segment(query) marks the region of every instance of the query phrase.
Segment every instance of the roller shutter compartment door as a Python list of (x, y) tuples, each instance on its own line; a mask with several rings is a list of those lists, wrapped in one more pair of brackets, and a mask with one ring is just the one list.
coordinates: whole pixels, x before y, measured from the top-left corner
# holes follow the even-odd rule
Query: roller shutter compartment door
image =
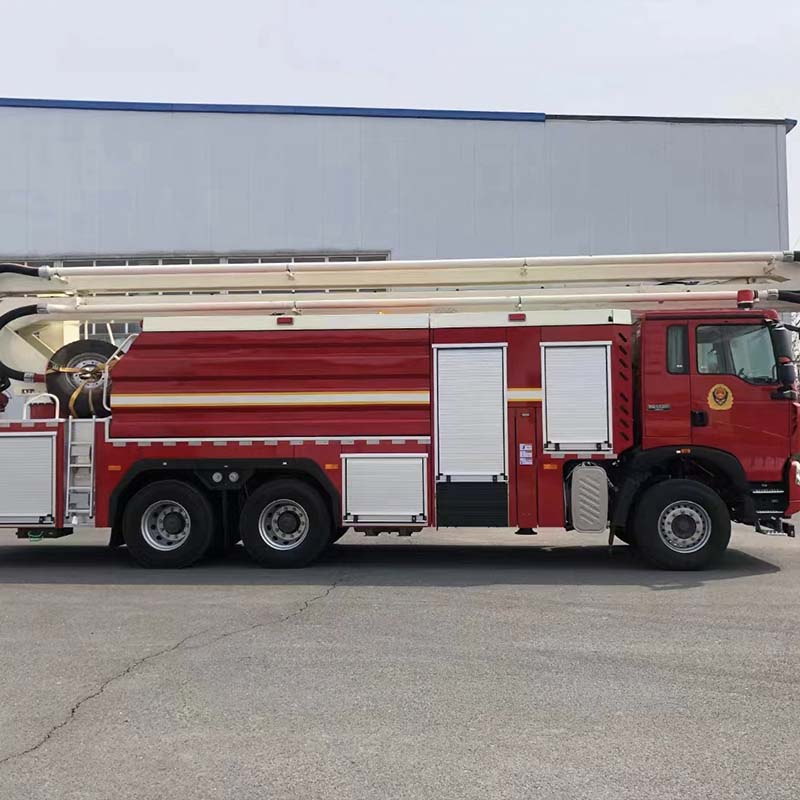
[(544, 389), (544, 448), (549, 451), (607, 451), (611, 449), (610, 372), (610, 343), (602, 342), (581, 343), (542, 343), (542, 369)]
[(0, 437), (0, 524), (21, 523), (43, 523), (52, 522), (55, 514), (54, 501), (55, 471), (55, 434), (5, 434)]
[(504, 347), (489, 346), (460, 348), (440, 347), (436, 352), (437, 480), (442, 481), (506, 481), (506, 375)]
[(436, 444), (437, 472), (436, 493), (437, 525), (441, 527), (485, 526), (500, 527), (508, 525), (508, 505), (505, 347), (496, 345), (466, 347), (440, 347), (436, 349)]
[(344, 521), (354, 524), (387, 523), (397, 522), (423, 525), (427, 520), (426, 481), (427, 458), (423, 455), (394, 454), (384, 456), (354, 455), (348, 454), (343, 456), (344, 472)]

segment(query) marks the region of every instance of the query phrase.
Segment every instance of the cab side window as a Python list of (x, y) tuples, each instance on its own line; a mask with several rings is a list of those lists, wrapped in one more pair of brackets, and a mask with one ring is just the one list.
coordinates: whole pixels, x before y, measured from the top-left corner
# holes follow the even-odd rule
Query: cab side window
[(667, 369), (670, 374), (687, 374), (689, 371), (688, 328), (686, 325), (670, 325), (667, 330)]
[(730, 324), (698, 326), (696, 331), (697, 369), (700, 374), (726, 374), (735, 375), (748, 382), (760, 384), (776, 382), (776, 361), (771, 337), (766, 325), (750, 325)]

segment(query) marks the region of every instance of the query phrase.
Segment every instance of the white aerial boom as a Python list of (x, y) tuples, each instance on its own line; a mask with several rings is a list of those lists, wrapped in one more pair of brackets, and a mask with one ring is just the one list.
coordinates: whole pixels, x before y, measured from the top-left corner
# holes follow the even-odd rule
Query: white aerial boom
[(79, 320), (127, 321), (159, 316), (318, 315), (363, 313), (398, 314), (419, 312), (524, 311), (540, 309), (575, 309), (726, 308), (767, 302), (771, 307), (784, 308), (800, 299), (790, 288), (800, 286), (800, 252), (768, 251), (756, 252), (533, 257), (483, 259), (217, 264), (173, 264), (73, 267), (58, 265), (34, 267), (22, 264), (0, 264), (0, 390), (12, 387), (14, 395), (42, 391), (54, 351), (79, 337)]
[[(482, 259), (221, 264), (190, 264), (69, 267), (53, 266), (0, 265), (0, 297), (7, 298), (0, 311), (25, 304), (25, 298), (37, 298), (37, 313), (84, 319), (102, 317), (126, 320), (152, 314), (179, 313), (307, 312), (322, 313), (363, 310), (387, 313), (415, 310), (449, 311), (461, 308), (578, 308), (614, 305), (627, 308), (646, 308), (669, 302), (694, 307), (734, 302), (739, 289), (755, 290), (761, 298), (770, 296), (769, 290), (786, 283), (800, 284), (800, 253), (788, 251), (534, 257)], [(779, 301), (774, 291), (770, 300)]]
[[(674, 308), (733, 307), (738, 303), (768, 302), (778, 309), (800, 299), (782, 287), (800, 286), (800, 251), (530, 257), (482, 259), (219, 264), (191, 264), (67, 267), (0, 264), (0, 373), (17, 381), (41, 382), (43, 372), (30, 361), (42, 361), (42, 323), (97, 319), (121, 321), (163, 315), (304, 314), (438, 312), (604, 307), (643, 309), (669, 305)], [(25, 331), (36, 327), (38, 336), (22, 370), (6, 366), (9, 351), (19, 353), (25, 340)]]
[[(303, 291), (413, 289), (417, 290), (468, 289), (510, 286), (534, 289), (569, 287), (582, 296), (588, 287), (627, 287), (640, 291), (643, 287), (668, 284), (724, 284), (727, 288), (782, 283), (798, 279), (798, 253), (790, 251), (534, 257), (482, 259), (464, 259), (282, 263), (135, 265), (74, 267), (5, 265), (0, 270), (0, 294), (7, 296), (79, 295), (94, 296), (150, 294), (160, 292), (187, 294), (191, 292), (296, 292)], [(686, 291), (686, 285), (676, 287), (674, 291)]]

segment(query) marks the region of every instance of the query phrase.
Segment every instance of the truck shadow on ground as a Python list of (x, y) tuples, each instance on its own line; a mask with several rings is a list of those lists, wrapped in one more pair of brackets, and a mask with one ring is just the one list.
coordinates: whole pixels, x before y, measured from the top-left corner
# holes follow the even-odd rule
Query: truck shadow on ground
[(557, 585), (638, 586), (655, 590), (678, 590), (706, 585), (725, 580), (780, 572), (780, 566), (732, 548), (718, 566), (701, 572), (671, 572), (652, 569), (643, 563), (632, 548), (616, 544), (611, 552), (605, 546), (543, 546), (423, 544), (376, 544), (338, 543), (316, 565), (298, 570), (273, 570), (257, 567), (239, 545), (224, 559), (208, 560), (184, 570), (145, 570), (134, 563), (124, 548), (116, 549), (91, 545), (68, 545), (52, 542), (33, 546), (25, 543), (0, 547), (0, 584), (48, 584), (148, 586), (303, 586), (337, 582), (352, 586), (409, 586), (462, 587), (488, 585)]

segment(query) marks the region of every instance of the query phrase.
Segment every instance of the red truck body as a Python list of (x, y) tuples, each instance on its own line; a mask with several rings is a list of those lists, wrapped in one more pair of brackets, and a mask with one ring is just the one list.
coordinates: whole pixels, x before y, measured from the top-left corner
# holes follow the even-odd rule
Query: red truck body
[[(553, 527), (613, 531), (631, 542), (637, 537), (631, 526), (644, 492), (665, 481), (699, 483), (720, 497), (730, 518), (764, 530), (791, 531), (787, 519), (800, 510), (794, 453), (800, 451), (797, 401), (780, 373), (785, 344), (775, 312), (741, 310), (718, 312), (646, 312), (633, 321), (628, 312), (491, 313), (354, 317), (280, 317), (150, 321), (113, 368), (109, 418), (91, 421), (34, 420), (4, 423), (0, 436), (54, 435), (53, 518), (17, 521), (23, 530), (66, 530), (82, 523), (112, 529), (117, 544), (125, 538), (125, 511), (137, 493), (158, 481), (183, 481), (208, 497), (223, 537), (238, 540), (244, 506), (257, 488), (275, 480), (303, 481), (325, 500), (333, 530), (408, 531), (428, 526)], [(92, 425), (90, 515), (75, 513), (70, 494), (71, 432), (77, 424)], [(608, 497), (595, 498), (584, 479), (596, 480), (600, 466), (608, 483)], [(704, 524), (691, 510), (674, 518), (677, 532)], [(771, 346), (773, 362), (768, 374), (756, 363)]]

